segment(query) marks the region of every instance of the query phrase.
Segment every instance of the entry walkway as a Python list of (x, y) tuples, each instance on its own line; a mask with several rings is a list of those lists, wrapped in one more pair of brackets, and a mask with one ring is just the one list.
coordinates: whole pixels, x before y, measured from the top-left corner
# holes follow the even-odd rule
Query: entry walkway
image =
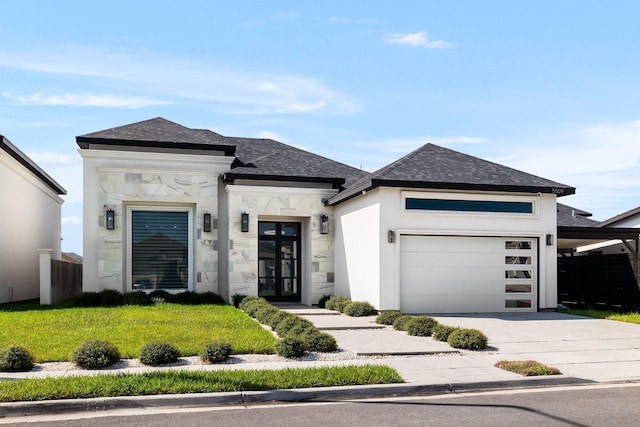
[(420, 337), (410, 336), (405, 333), (396, 331), (386, 325), (380, 325), (375, 322), (376, 316), (356, 317), (346, 316), (338, 312), (324, 309), (301, 306), (291, 307), (284, 306), (282, 309), (300, 316), (312, 322), (317, 328), (334, 336), (340, 348), (350, 351), (359, 356), (395, 356), (441, 354), (461, 354), (456, 350), (451, 348), (448, 344), (431, 339)]

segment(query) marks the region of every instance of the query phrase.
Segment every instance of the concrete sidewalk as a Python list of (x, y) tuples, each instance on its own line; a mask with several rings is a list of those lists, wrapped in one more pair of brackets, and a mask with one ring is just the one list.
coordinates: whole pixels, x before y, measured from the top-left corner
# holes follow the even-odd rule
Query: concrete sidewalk
[[(162, 369), (279, 369), (290, 367), (335, 366), (350, 364), (383, 364), (395, 368), (405, 380), (406, 384), (228, 393), (220, 393), (197, 395), (131, 397), (31, 403), (27, 402), (0, 404), (0, 416), (13, 416), (60, 411), (80, 411), (98, 408), (204, 405), (273, 401), (293, 401), (338, 398), (352, 398), (391, 395), (459, 392), (503, 388), (514, 388), (593, 383), (640, 381), (640, 325), (554, 313), (432, 315), (438, 322), (449, 325), (479, 329), (489, 337), (489, 350), (475, 352), (454, 349), (431, 338), (411, 337), (405, 333), (375, 324), (375, 317), (353, 318), (327, 310), (308, 307), (286, 306), (281, 308), (307, 318), (319, 328), (335, 336), (340, 348), (361, 356), (352, 359), (336, 360), (285, 361), (218, 365), (181, 366)], [(501, 359), (514, 360), (534, 360), (558, 368), (564, 375), (527, 378), (493, 367)], [(14, 379), (38, 376), (77, 375), (84, 372), (33, 372), (27, 373), (2, 373), (0, 379)], [(136, 373), (159, 368), (139, 367), (126, 371)], [(97, 374), (109, 373), (104, 371), (91, 371)]]

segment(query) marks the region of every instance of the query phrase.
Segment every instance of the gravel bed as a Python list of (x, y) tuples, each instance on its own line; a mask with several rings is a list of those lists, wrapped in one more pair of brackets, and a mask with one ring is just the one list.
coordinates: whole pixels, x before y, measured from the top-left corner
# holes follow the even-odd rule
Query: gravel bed
[[(338, 350), (330, 353), (305, 353), (303, 357), (289, 359), (278, 355), (270, 354), (249, 354), (233, 355), (220, 365), (281, 362), (332, 361), (346, 360), (365, 359), (369, 357), (358, 356), (354, 353), (348, 351)], [(31, 372), (60, 371), (78, 371), (83, 369), (71, 362), (49, 362), (36, 364)], [(100, 369), (100, 371), (110, 371), (141, 367), (146, 367), (137, 359), (122, 359), (111, 367)], [(162, 365), (162, 367), (175, 367), (195, 365), (207, 365), (197, 356), (190, 356), (186, 357), (182, 357), (176, 362), (172, 364)]]

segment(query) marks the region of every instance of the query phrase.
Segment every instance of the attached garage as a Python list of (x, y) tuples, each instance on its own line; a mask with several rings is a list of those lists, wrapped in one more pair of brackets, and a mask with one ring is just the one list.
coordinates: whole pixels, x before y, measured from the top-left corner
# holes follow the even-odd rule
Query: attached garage
[(404, 313), (434, 313), (532, 311), (537, 311), (538, 265), (538, 238), (513, 237), (402, 235), (400, 239), (400, 310)]

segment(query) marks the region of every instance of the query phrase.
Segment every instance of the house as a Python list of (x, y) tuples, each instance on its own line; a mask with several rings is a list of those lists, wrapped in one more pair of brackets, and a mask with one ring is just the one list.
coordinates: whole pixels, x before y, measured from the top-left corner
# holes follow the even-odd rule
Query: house
[(5, 137), (0, 134), (0, 303), (39, 298), (40, 293), (39, 262), (38, 249), (50, 251), (53, 259), (61, 259), (61, 207), (63, 200), (60, 196), (66, 194), (66, 190)]
[(84, 167), (84, 220), (83, 283), (84, 291), (152, 289), (214, 291), (227, 298), (238, 293), (262, 296), (273, 301), (316, 303), (321, 296), (333, 293), (371, 302), (379, 309), (399, 309), (405, 312), (473, 312), (532, 311), (556, 308), (556, 197), (574, 193), (574, 188), (487, 161), (429, 144), (372, 174), (270, 139), (226, 137), (208, 130), (188, 128), (160, 117), (76, 137)]

